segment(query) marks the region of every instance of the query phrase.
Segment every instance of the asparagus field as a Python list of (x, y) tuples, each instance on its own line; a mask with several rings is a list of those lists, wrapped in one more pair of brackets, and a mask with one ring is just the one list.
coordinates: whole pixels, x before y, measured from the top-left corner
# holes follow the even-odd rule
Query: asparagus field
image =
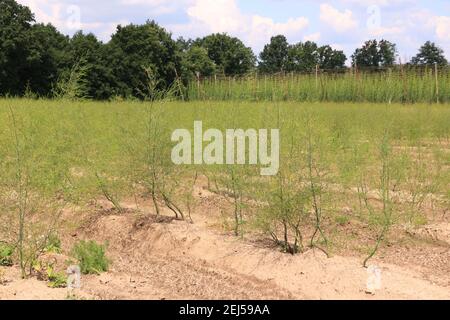
[(300, 74), (296, 73), (273, 75), (262, 75), (254, 74), (243, 77), (212, 77), (190, 82), (188, 90), (189, 97), (194, 100), (217, 100), (226, 101), (230, 100), (241, 101), (289, 101), (312, 102), (361, 102), (384, 103), (423, 103), (450, 102), (450, 70), (446, 68), (436, 68), (432, 67), (417, 69), (397, 68), (382, 70), (359, 70), (354, 68), (340, 72), (333, 70), (326, 71), (320, 70), (314, 72)]
[[(450, 107), (444, 104), (428, 104), (310, 103), (269, 101), (253, 102), (225, 102), (213, 101), (97, 102), (57, 100), (2, 99), (0, 103), (0, 204), (0, 260), (2, 265), (17, 264), (24, 278), (37, 272), (41, 256), (52, 248), (76, 258), (80, 251), (66, 246), (74, 241), (70, 236), (94, 217), (105, 214), (122, 216), (131, 213), (137, 218), (152, 217), (161, 222), (170, 219), (196, 223), (204, 217), (210, 226), (231, 237), (262, 244), (274, 252), (296, 255), (315, 249), (329, 257), (347, 255), (355, 257), (366, 266), (382, 252), (383, 257), (392, 248), (402, 248), (406, 241), (416, 241), (429, 226), (448, 226), (450, 202)], [(275, 176), (260, 176), (260, 165), (175, 165), (170, 157), (175, 143), (170, 139), (174, 130), (184, 128), (193, 132), (194, 121), (203, 121), (204, 130), (211, 128), (225, 131), (230, 128), (256, 129), (275, 128), (280, 130), (279, 170)], [(443, 260), (437, 269), (448, 274), (448, 241), (443, 234), (428, 240), (447, 253), (439, 255)], [(215, 199), (206, 210), (198, 191), (198, 185)]]

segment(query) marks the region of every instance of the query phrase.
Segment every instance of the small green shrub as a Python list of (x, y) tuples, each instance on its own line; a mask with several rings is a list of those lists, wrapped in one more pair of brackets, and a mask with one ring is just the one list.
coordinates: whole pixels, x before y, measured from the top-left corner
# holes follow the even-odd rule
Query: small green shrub
[(67, 285), (67, 277), (64, 273), (55, 271), (51, 265), (47, 269), (48, 283), (48, 287), (53, 288), (65, 288)]
[(12, 261), (12, 256), (14, 252), (14, 248), (12, 246), (5, 243), (1, 243), (0, 241), (0, 266), (12, 266), (13, 262)]
[(106, 246), (97, 244), (95, 241), (81, 241), (75, 244), (71, 252), (73, 258), (77, 259), (80, 265), (81, 272), (84, 274), (99, 274), (108, 270), (109, 264), (110, 263), (106, 256), (105, 257)]

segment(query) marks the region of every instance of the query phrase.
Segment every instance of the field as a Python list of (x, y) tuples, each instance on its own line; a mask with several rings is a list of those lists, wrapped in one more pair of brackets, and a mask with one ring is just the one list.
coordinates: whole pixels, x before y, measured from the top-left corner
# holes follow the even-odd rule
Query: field
[(428, 67), (417, 69), (411, 69), (402, 66), (385, 70), (361, 70), (353, 69), (340, 73), (317, 70), (317, 72), (267, 75), (253, 74), (242, 77), (212, 77), (190, 82), (188, 89), (188, 96), (193, 100), (246, 101), (278, 101), (321, 102), (340, 102), (405, 103), (434, 103), (438, 102), (450, 103), (450, 68), (438, 68)]
[[(48, 270), (62, 273), (67, 267), (65, 260), (74, 259), (72, 247), (81, 240), (93, 240), (103, 245), (111, 265), (108, 272), (84, 277), (82, 290), (72, 297), (100, 298), (206, 298), (338, 298), (443, 298), (450, 298), (450, 108), (448, 104), (424, 104), (436, 100), (435, 86), (423, 87), (424, 99), (406, 98), (372, 89), (373, 98), (360, 100), (379, 102), (297, 102), (266, 98), (242, 97), (237, 89), (235, 102), (209, 96), (197, 101), (115, 102), (9, 99), (0, 99), (0, 246), (0, 259), (5, 267), (0, 267), (0, 298), (11, 297), (27, 288), (33, 298), (66, 298), (67, 289), (48, 289), (44, 281), (54, 284)], [(280, 129), (280, 169), (276, 176), (260, 176), (260, 165), (173, 165), (171, 133), (176, 129), (192, 129), (195, 120), (202, 120), (204, 128)], [(366, 293), (367, 270), (362, 266), (377, 265), (383, 270), (383, 287), (373, 296)], [(322, 100), (312, 96), (301, 101), (343, 101), (337, 90)], [(448, 92), (441, 90), (440, 102), (448, 101)], [(258, 89), (265, 85), (260, 82), (253, 82)], [(315, 89), (316, 79), (307, 82)], [(422, 103), (400, 104), (402, 100)]]

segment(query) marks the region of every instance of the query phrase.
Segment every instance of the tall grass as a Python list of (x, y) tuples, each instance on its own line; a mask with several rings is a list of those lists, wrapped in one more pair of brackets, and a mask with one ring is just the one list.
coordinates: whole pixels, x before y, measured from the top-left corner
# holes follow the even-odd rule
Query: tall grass
[(363, 102), (386, 103), (423, 103), (450, 102), (450, 70), (446, 68), (437, 69), (437, 78), (435, 67), (420, 69), (413, 69), (399, 68), (376, 71), (350, 69), (346, 72), (336, 73), (322, 71), (318, 73), (265, 75), (253, 74), (238, 78), (228, 77), (218, 77), (206, 78), (199, 82), (193, 82), (189, 84), (188, 92), (190, 100), (279, 101), (325, 102)]

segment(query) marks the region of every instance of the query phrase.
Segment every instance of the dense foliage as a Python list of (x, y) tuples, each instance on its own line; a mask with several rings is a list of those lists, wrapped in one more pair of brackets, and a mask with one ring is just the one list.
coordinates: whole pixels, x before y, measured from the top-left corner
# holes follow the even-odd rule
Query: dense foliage
[(388, 67), (394, 65), (396, 61), (397, 50), (396, 49), (396, 45), (386, 40), (382, 40), (378, 42), (377, 40), (370, 40), (364, 43), (362, 48), (357, 48), (352, 56), (352, 65), (360, 67)]
[(419, 49), (419, 53), (412, 59), (411, 63), (415, 65), (430, 65), (434, 64), (443, 65), (449, 64), (445, 57), (442, 49), (438, 47), (433, 43), (428, 41)]
[(317, 66), (321, 69), (337, 69), (345, 67), (346, 56), (342, 51), (334, 50), (328, 45), (320, 47), (315, 43), (310, 41), (303, 43), (298, 43), (294, 45), (289, 45), (285, 36), (279, 35), (275, 37), (272, 37), (270, 43), (265, 46), (260, 56), (259, 70), (264, 73), (291, 72), (305, 72), (314, 70)]

